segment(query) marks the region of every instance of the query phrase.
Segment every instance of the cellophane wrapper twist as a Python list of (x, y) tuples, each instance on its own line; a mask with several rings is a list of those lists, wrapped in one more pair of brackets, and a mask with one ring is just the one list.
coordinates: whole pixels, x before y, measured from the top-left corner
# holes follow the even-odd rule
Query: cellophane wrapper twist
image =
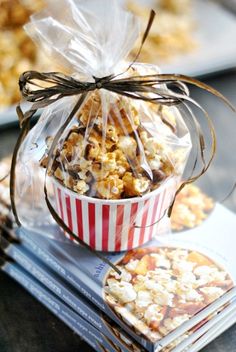
[[(162, 222), (173, 199), (186, 164), (191, 148), (191, 139), (180, 109), (176, 106), (171, 106), (134, 99), (102, 89), (97, 89), (88, 93), (83, 103), (61, 135), (52, 156), (48, 155), (53, 140), (58, 130), (64, 123), (78, 100), (78, 96), (65, 97), (44, 108), (38, 121), (32, 129), (20, 148), (17, 163), (16, 201), (21, 222), (27, 227), (36, 229), (43, 234), (57, 239), (58, 229), (50, 214), (45, 201), (44, 182), (46, 182), (50, 201), (59, 216), (77, 237), (96, 250), (113, 251), (127, 250), (143, 244), (163, 230)], [(99, 7), (97, 0), (78, 1), (74, 0), (61, 0), (60, 3), (48, 0), (46, 9), (32, 17), (30, 23), (26, 25), (26, 31), (42, 48), (60, 70), (76, 79), (92, 82), (97, 78), (123, 73), (120, 77), (126, 77), (160, 73), (157, 66), (140, 63), (133, 64), (127, 72), (129, 63), (125, 61), (139, 35), (139, 21), (123, 8), (118, 0), (101, 0)]]

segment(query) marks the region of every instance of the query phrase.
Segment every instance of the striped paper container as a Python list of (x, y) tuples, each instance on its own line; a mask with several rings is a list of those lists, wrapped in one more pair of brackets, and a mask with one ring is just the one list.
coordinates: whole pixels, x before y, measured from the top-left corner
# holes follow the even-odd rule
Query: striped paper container
[[(93, 249), (101, 251), (115, 252), (132, 249), (142, 245), (150, 240), (154, 235), (158, 235), (159, 228), (163, 225), (159, 220), (163, 218), (167, 209), (171, 203), (175, 194), (178, 182), (176, 178), (170, 178), (163, 183), (158, 189), (143, 196), (128, 199), (114, 200), (103, 200), (80, 195), (70, 190), (62, 185), (54, 179), (52, 179), (55, 193), (57, 211), (59, 216), (76, 236), (89, 245)], [(70, 238), (68, 234), (65, 235)]]

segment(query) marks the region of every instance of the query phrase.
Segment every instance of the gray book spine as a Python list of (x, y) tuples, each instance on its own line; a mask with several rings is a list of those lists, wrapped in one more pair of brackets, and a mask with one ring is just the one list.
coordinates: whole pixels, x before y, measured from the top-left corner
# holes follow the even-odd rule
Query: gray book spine
[[(1, 245), (4, 247), (4, 251), (9, 257), (13, 259), (22, 267), (48, 289), (52, 292), (84, 319), (102, 332), (103, 335), (108, 339), (110, 343), (116, 346), (125, 352), (129, 352), (135, 350), (143, 350), (138, 348), (132, 340), (123, 332), (106, 322), (97, 308), (92, 306), (90, 302), (85, 301), (83, 297), (75, 291), (62, 279), (39, 260), (29, 251), (21, 245), (17, 243), (11, 243), (3, 237)], [(116, 332), (113, 332), (115, 328)]]
[[(23, 245), (42, 261), (49, 267), (66, 280), (81, 293), (88, 299), (92, 302), (99, 308), (105, 312), (106, 312), (105, 304), (99, 296), (97, 300), (94, 291), (86, 285), (86, 290), (83, 284), (91, 279), (84, 274), (84, 282), (80, 281), (78, 277), (69, 270), (61, 265), (59, 260), (54, 256), (47, 251), (47, 249), (43, 249), (42, 242), (38, 243), (34, 236), (30, 235), (27, 231), (22, 230), (18, 232), (23, 242)], [(84, 273), (79, 273), (82, 274)]]
[(67, 304), (77, 313), (86, 320), (98, 329), (102, 329), (102, 325), (101, 318), (98, 313), (93, 310), (74, 294), (66, 287), (56, 279), (52, 272), (45, 270), (40, 264), (35, 262), (33, 258), (31, 258), (21, 246), (14, 244), (10, 244), (5, 250), (5, 252), (41, 283)]
[(115, 351), (113, 348), (98, 330), (92, 326), (90, 324), (80, 317), (58, 299), (35, 280), (26, 273), (18, 264), (14, 263), (6, 263), (2, 266), (2, 270), (8, 274), (9, 276), (13, 278), (22, 286), (33, 296), (51, 311), (56, 316), (80, 336), (91, 346), (97, 351), (100, 350), (100, 346), (102, 346), (111, 352)]

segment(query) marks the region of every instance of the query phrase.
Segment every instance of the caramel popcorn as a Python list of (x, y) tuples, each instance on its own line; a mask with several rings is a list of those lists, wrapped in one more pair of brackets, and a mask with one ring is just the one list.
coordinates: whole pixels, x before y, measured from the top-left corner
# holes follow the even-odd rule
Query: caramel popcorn
[(131, 108), (126, 106), (126, 110), (124, 105), (123, 107), (121, 101), (122, 100), (118, 100), (118, 104), (113, 106), (113, 107), (110, 111), (109, 117), (108, 118), (111, 122), (116, 128), (119, 134), (123, 135), (124, 134), (129, 134), (133, 132), (137, 129), (140, 124), (140, 122), (137, 109), (133, 106)]
[(136, 158), (137, 150), (137, 144), (134, 138), (129, 136), (122, 136), (119, 138), (118, 145), (118, 149), (119, 147), (124, 154), (125, 154), (128, 159), (132, 159), (131, 160)]
[[(74, 187), (74, 190), (80, 194), (84, 194), (88, 191), (89, 187), (84, 180), (79, 180)], [(68, 187), (71, 188), (71, 187), (72, 186)]]
[(233, 282), (227, 272), (210, 259), (198, 252), (192, 250), (186, 249), (166, 247), (154, 247), (152, 248), (139, 248), (128, 252), (118, 264), (121, 275), (111, 270), (107, 277), (104, 290), (105, 298), (107, 302), (117, 315), (134, 328), (137, 333), (144, 335), (154, 343), (178, 327), (212, 302), (220, 297), (231, 288), (233, 287)]
[(63, 173), (59, 167), (55, 170), (54, 175), (54, 176), (58, 179), (62, 181), (63, 179), (64, 181), (64, 178)]
[(119, 179), (118, 175), (109, 175), (105, 180), (99, 181), (97, 183), (97, 187), (96, 187), (98, 195), (101, 197), (99, 198), (110, 199), (119, 199), (124, 189), (124, 184), (122, 180), (120, 179)]
[(171, 225), (173, 230), (178, 231), (189, 228), (192, 228), (201, 224), (208, 215), (213, 208), (214, 204), (213, 200), (202, 192), (197, 186), (191, 184), (184, 187), (183, 189), (178, 195), (175, 202), (171, 216)]
[[(179, 161), (172, 150), (161, 140), (151, 134), (140, 121), (141, 110), (139, 113), (137, 102), (131, 101), (125, 97), (113, 95), (109, 98), (107, 109), (103, 108), (100, 92), (94, 91), (89, 96), (77, 115), (78, 125), (74, 125), (60, 143), (56, 151), (56, 157), (48, 173), (72, 190), (80, 194), (105, 199), (120, 199), (132, 197), (139, 197), (156, 189), (166, 178), (174, 175)], [(158, 109), (150, 118), (150, 122), (153, 123), (152, 117), (154, 116), (161, 126), (163, 109)], [(48, 150), (40, 161), (41, 167), (46, 167), (48, 162)], [(169, 133), (173, 133), (172, 129), (166, 124), (165, 128), (169, 129)], [(175, 167), (171, 160), (175, 158)], [(50, 145), (51, 138), (46, 142)], [(106, 118), (103, 116), (106, 111)]]
[(125, 173), (126, 171), (130, 169), (130, 166), (125, 155), (121, 150), (117, 149), (116, 151), (115, 149), (116, 156), (117, 168), (117, 172), (120, 177), (122, 177)]
[(102, 167), (101, 163), (100, 162), (96, 162), (95, 164), (95, 161), (92, 165), (91, 170), (91, 172), (95, 180), (98, 181), (105, 179), (109, 176), (109, 172), (104, 170)]
[(131, 196), (139, 195), (139, 196), (145, 193), (149, 188), (150, 182), (147, 178), (148, 177), (136, 177), (138, 178), (133, 177), (131, 172), (127, 172), (123, 177), (124, 186), (125, 192), (128, 196), (133, 197)]
[(101, 100), (100, 95), (95, 93), (96, 94), (91, 95), (84, 105), (82, 110), (80, 114), (80, 120), (83, 125), (86, 126), (93, 123), (101, 127), (99, 128), (102, 129), (102, 125), (101, 123), (102, 119)]
[(159, 143), (158, 142), (154, 137), (149, 137), (147, 131), (143, 131), (140, 133), (140, 137), (143, 143), (145, 150), (146, 155), (151, 156), (149, 157), (153, 157), (155, 156), (157, 152), (159, 152), (163, 150), (163, 146)]
[(110, 152), (101, 157), (101, 163), (104, 170), (109, 172), (110, 173), (114, 172), (115, 171), (117, 166), (116, 165), (116, 153), (112, 152)]

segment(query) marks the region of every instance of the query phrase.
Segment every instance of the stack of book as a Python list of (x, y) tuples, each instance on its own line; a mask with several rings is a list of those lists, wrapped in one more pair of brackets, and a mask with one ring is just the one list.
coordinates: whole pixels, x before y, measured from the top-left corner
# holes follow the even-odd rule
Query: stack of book
[(176, 352), (185, 351), (194, 352), (199, 350), (236, 322), (236, 291), (235, 282), (236, 278), (235, 241), (236, 215), (220, 204), (216, 204), (213, 210), (200, 226), (171, 234), (157, 237), (142, 247), (127, 252), (103, 254), (120, 270), (121, 274), (118, 273), (94, 254), (69, 241), (65, 241), (63, 233), (60, 241), (51, 240), (41, 234), (23, 228), (17, 229), (12, 222), (6, 204), (2, 201), (0, 211), (1, 246), (0, 255), (0, 266), (3, 271), (13, 278), (59, 318), (93, 347), (95, 351), (171, 351)]
[(12, 229), (3, 225), (1, 243), (1, 268), (23, 286), (36, 298), (82, 337), (97, 351), (198, 351), (235, 322), (236, 318), (236, 289), (234, 285), (236, 274), (234, 246), (234, 233), (236, 225), (236, 215), (217, 203), (213, 211), (200, 227), (155, 239), (143, 247), (126, 253), (109, 254), (109, 259), (118, 266), (123, 274), (119, 275), (95, 255), (70, 242), (58, 242), (24, 229)]

